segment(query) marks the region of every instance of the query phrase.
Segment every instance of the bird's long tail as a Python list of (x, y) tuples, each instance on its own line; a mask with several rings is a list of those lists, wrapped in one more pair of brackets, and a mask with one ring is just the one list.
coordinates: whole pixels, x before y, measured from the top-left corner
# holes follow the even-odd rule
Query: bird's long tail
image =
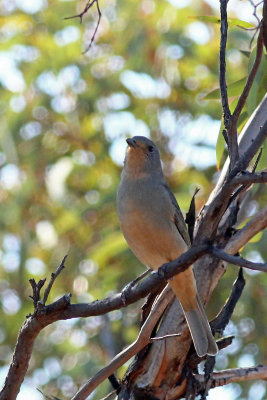
[(214, 355), (219, 351), (215, 340), (212, 334), (210, 326), (204, 309), (197, 293), (193, 272), (191, 268), (169, 280), (170, 285), (180, 302), (182, 306), (186, 319), (193, 341), (197, 354), (201, 357), (207, 354)]

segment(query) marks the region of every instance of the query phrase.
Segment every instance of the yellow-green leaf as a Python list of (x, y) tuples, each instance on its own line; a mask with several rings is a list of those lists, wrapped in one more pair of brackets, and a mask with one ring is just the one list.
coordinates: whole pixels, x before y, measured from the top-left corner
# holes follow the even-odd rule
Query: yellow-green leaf
[[(228, 26), (230, 27), (234, 26), (241, 27), (247, 29), (251, 28), (255, 28), (255, 26), (254, 25), (250, 23), (239, 19), (233, 18), (228, 18)], [(215, 16), (194, 16), (190, 18), (199, 20), (199, 21), (211, 23), (220, 24), (221, 21), (220, 18), (219, 18)]]
[[(228, 86), (228, 97), (230, 97), (239, 96), (241, 93), (246, 81), (246, 77), (243, 78), (233, 83)], [(216, 100), (220, 99), (220, 90), (221, 89), (217, 88), (208, 93), (207, 95), (203, 97), (203, 99), (208, 100)]]

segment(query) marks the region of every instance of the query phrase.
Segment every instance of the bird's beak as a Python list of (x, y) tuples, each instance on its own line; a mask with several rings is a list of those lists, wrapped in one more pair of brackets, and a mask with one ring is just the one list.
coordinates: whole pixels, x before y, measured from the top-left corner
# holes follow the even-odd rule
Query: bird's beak
[(135, 148), (139, 147), (138, 146), (135, 140), (131, 138), (127, 138), (129, 139), (126, 139), (127, 144), (131, 147)]

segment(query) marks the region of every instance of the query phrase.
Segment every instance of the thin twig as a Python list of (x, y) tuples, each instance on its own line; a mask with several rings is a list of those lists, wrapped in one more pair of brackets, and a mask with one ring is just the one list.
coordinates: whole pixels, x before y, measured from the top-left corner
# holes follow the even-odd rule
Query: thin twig
[[(242, 184), (233, 194), (230, 198), (229, 201), (229, 206), (233, 201), (233, 200), (237, 198), (242, 193), (250, 188), (252, 184), (257, 183), (266, 183), (267, 181), (267, 172), (263, 171), (262, 172), (256, 173), (252, 173), (246, 172), (239, 176), (238, 176), (232, 180), (236, 184)], [(253, 169), (254, 171), (257, 166), (257, 162), (258, 164), (259, 159), (257, 159), (254, 165)], [(261, 153), (261, 151), (259, 155), (260, 157)]]
[(81, 53), (83, 54), (87, 53), (91, 47), (95, 39), (96, 34), (98, 30), (102, 15), (99, 5), (99, 1), (97, 0), (91, 0), (93, 1), (88, 1), (84, 9), (81, 13), (69, 17), (65, 17), (64, 20), (67, 20), (75, 18), (79, 18), (81, 23), (83, 22), (83, 18), (84, 16), (94, 4), (96, 4), (98, 15), (98, 20), (94, 31), (89, 44), (85, 50)]
[(221, 24), (220, 51), (220, 86), (221, 100), (223, 113), (223, 117), (225, 130), (224, 129), (223, 134), (228, 148), (230, 161), (230, 168), (231, 170), (239, 157), (238, 152), (237, 132), (236, 127), (233, 126), (232, 121), (232, 117), (229, 106), (226, 79), (226, 61), (225, 59), (226, 55), (227, 33), (228, 28), (227, 15), (227, 8), (228, 0), (220, 0)]
[(170, 338), (177, 337), (181, 336), (181, 333), (175, 333), (173, 334), (169, 334), (162, 336), (150, 338), (150, 342), (153, 342), (166, 339)]
[(65, 267), (64, 264), (67, 257), (67, 255), (65, 255), (62, 260), (60, 264), (55, 273), (51, 273), (51, 277), (48, 285), (45, 291), (44, 296), (42, 302), (43, 305), (45, 305), (52, 287), (55, 280), (64, 268)]
[(225, 328), (229, 322), (237, 303), (239, 300), (245, 286), (245, 280), (243, 274), (242, 268), (239, 269), (238, 276), (236, 280), (233, 285), (230, 295), (222, 308), (215, 318), (209, 322), (213, 332), (218, 332), (221, 336)]
[(75, 19), (73, 18), (78, 18), (80, 19), (80, 23), (81, 23), (83, 22), (83, 18), (84, 16), (89, 10), (97, 0), (91, 0), (93, 1), (88, 1), (85, 6), (82, 12), (78, 14), (72, 16), (66, 17), (65, 16), (64, 20)]
[(228, 99), (226, 80), (226, 63), (225, 58), (227, 38), (228, 23), (227, 20), (227, 6), (228, 0), (220, 0), (221, 24), (221, 30), (220, 53), (220, 86), (222, 106), (223, 110), (224, 125), (227, 131), (231, 121), (231, 114), (229, 106)]
[(198, 193), (200, 189), (198, 188), (196, 188), (190, 203), (190, 205), (188, 213), (186, 213), (186, 216), (185, 221), (188, 226), (188, 231), (191, 243), (193, 243), (193, 238), (195, 223), (196, 217), (195, 198), (196, 194)]
[(35, 279), (31, 278), (33, 279), (29, 279), (29, 281), (32, 287), (33, 293), (33, 295), (28, 297), (30, 297), (33, 301), (35, 310), (37, 307), (37, 305), (41, 298), (40, 291), (41, 293), (41, 289), (44, 285), (46, 281), (46, 278), (39, 280), (37, 284), (35, 280)]
[(258, 154), (253, 167), (252, 169), (252, 173), (255, 173), (256, 170), (259, 162), (261, 158), (263, 150), (263, 148), (262, 146), (259, 152), (259, 154)]
[(83, 54), (87, 53), (90, 49), (95, 39), (96, 34), (98, 30), (102, 15), (100, 9), (98, 0), (94, 0), (96, 3), (98, 15), (98, 20), (94, 31), (89, 44), (85, 50), (81, 53)]
[(229, 263), (250, 269), (260, 271), (267, 272), (267, 263), (255, 263), (247, 260), (239, 256), (236, 256), (229, 254), (222, 250), (214, 247), (210, 247), (210, 253), (214, 256), (225, 261), (229, 262)]
[(261, 25), (260, 29), (257, 44), (257, 50), (255, 60), (242, 93), (239, 99), (235, 109), (232, 116), (232, 129), (236, 129), (239, 117), (242, 111), (248, 96), (254, 80), (260, 64), (263, 52), (263, 29)]
[(239, 159), (235, 166), (228, 176), (227, 181), (229, 181), (236, 175), (241, 171), (245, 171), (248, 166), (250, 162), (256, 154), (259, 149), (260, 148), (267, 137), (267, 119), (264, 124), (260, 128), (259, 132), (251, 144), (244, 153)]

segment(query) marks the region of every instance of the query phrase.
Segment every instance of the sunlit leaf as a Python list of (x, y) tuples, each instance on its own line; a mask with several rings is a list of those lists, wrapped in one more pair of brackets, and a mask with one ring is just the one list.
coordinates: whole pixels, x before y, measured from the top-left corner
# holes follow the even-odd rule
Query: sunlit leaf
[[(231, 27), (236, 26), (241, 27), (247, 29), (251, 28), (255, 28), (255, 26), (254, 25), (250, 23), (239, 19), (233, 18), (228, 18), (228, 26)], [(221, 21), (220, 18), (219, 18), (215, 16), (195, 16), (190, 18), (199, 20), (199, 21), (211, 23), (220, 24)]]
[[(243, 78), (231, 84), (229, 84), (227, 88), (228, 96), (229, 97), (239, 96), (241, 93), (243, 88), (246, 81), (246, 78)], [(216, 100), (220, 99), (220, 90), (221, 89), (217, 88), (207, 94), (203, 99), (208, 100)]]
[(221, 161), (224, 153), (225, 147), (225, 140), (222, 133), (224, 128), (224, 124), (222, 119), (221, 123), (218, 137), (216, 145), (216, 154), (217, 166), (217, 170), (220, 170)]

